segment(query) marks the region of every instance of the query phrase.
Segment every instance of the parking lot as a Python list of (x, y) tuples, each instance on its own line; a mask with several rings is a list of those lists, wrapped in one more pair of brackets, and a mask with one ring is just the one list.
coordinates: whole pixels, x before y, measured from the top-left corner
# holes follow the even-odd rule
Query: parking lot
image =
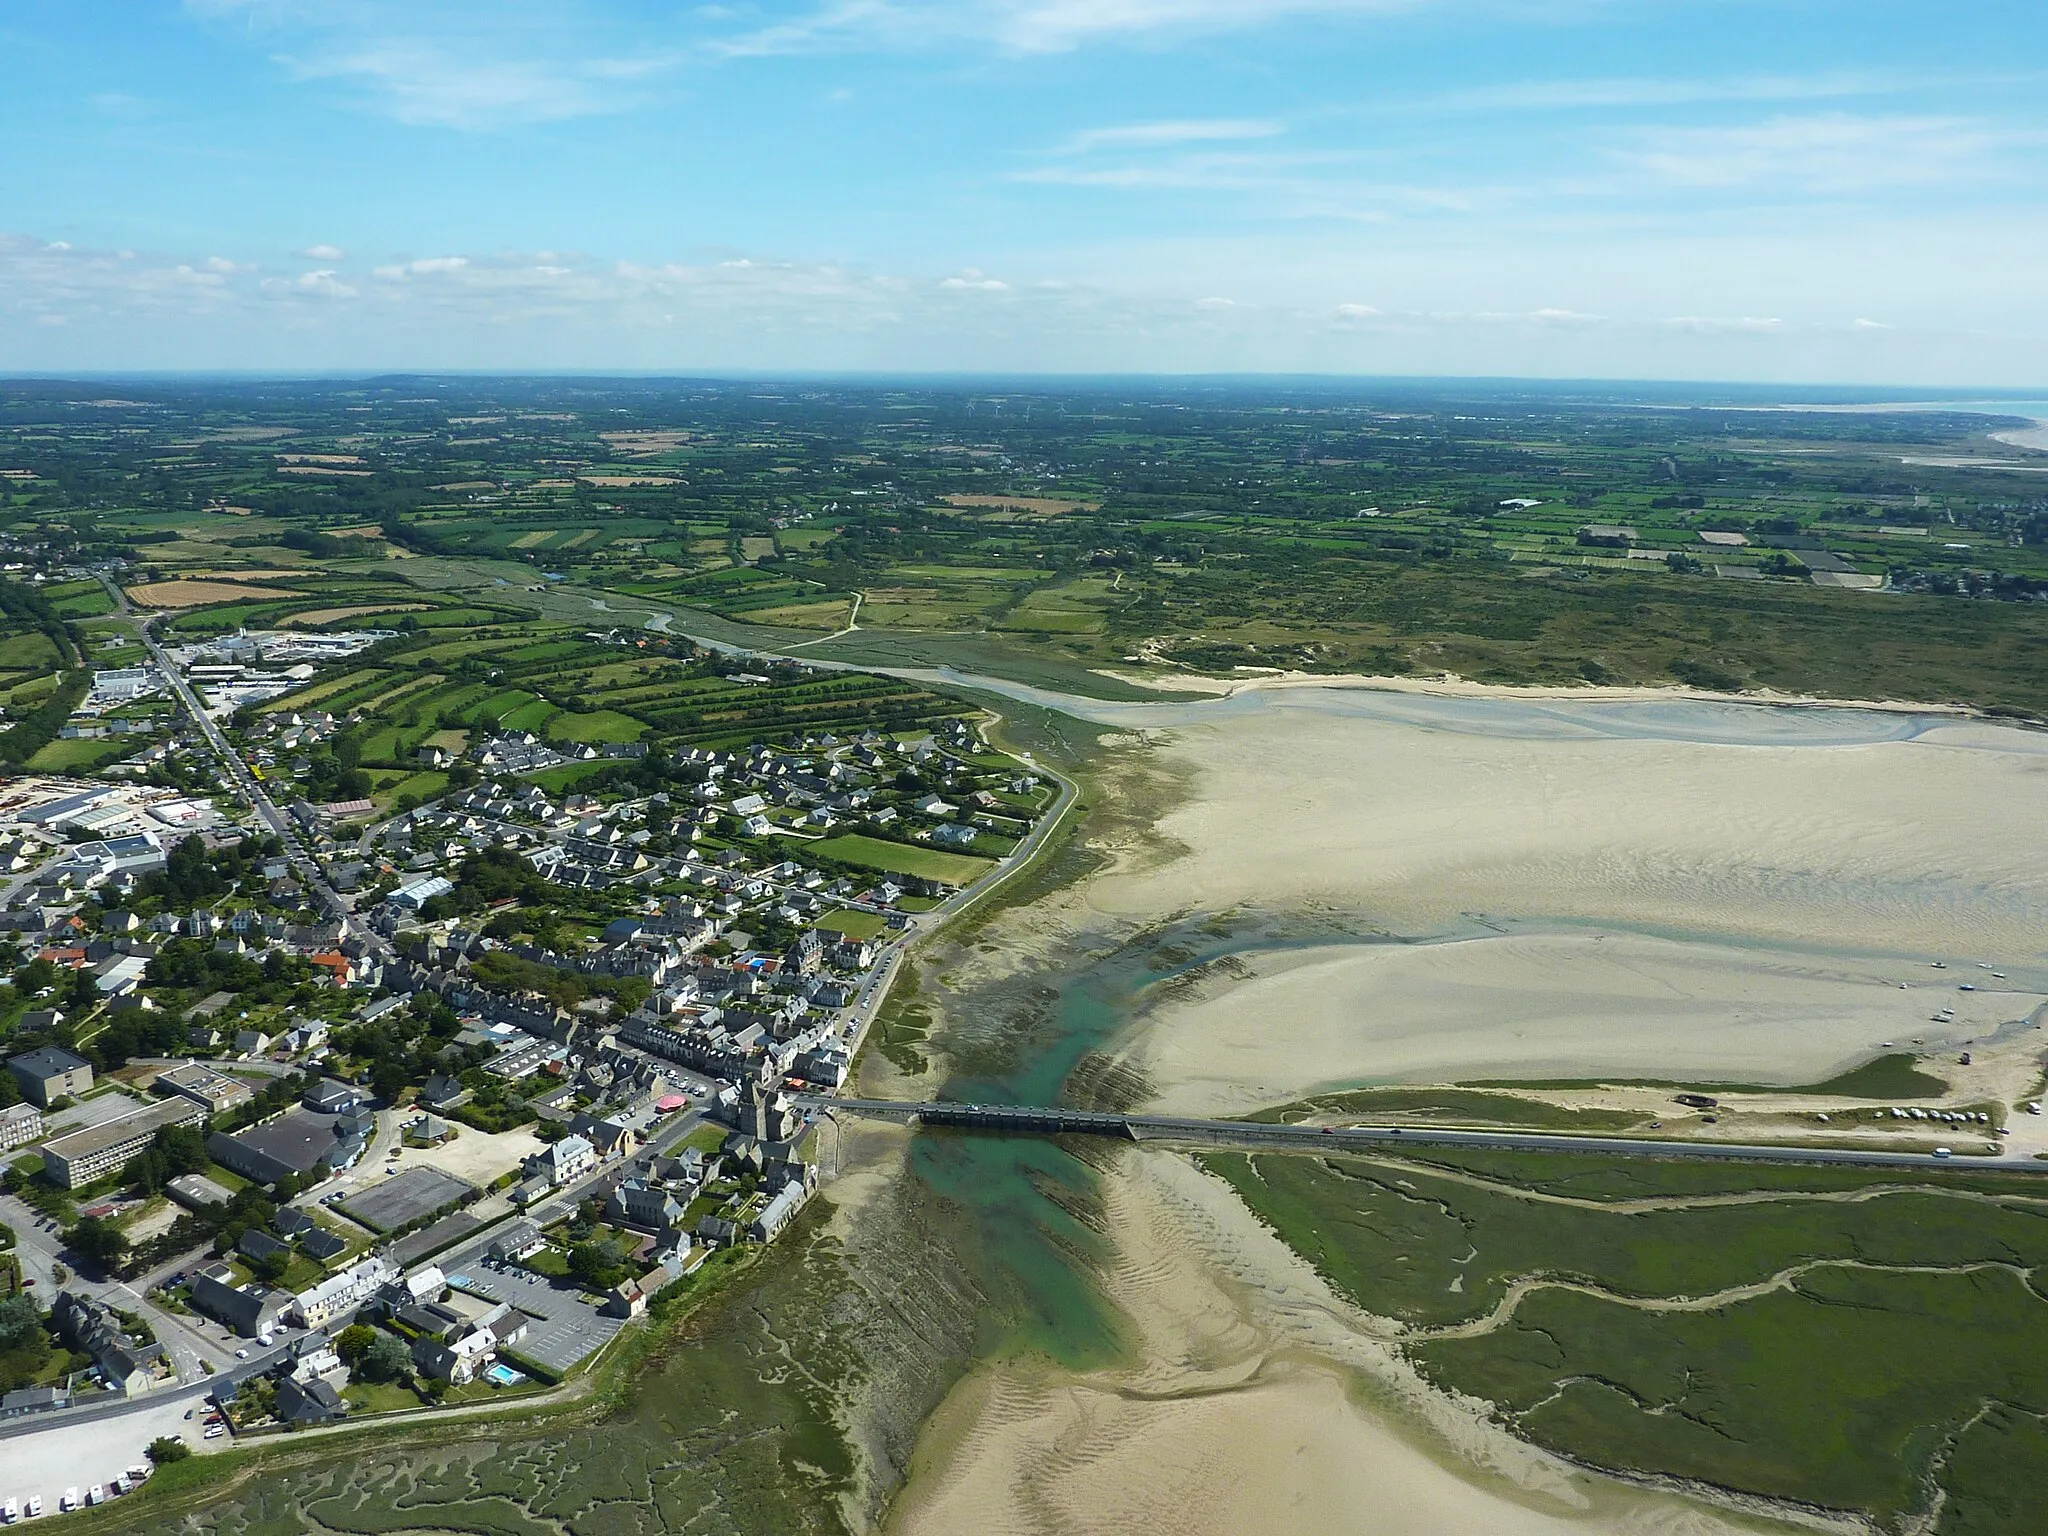
[(528, 1335), (510, 1348), (517, 1354), (562, 1375), (610, 1341), (623, 1327), (622, 1320), (603, 1317), (578, 1289), (515, 1268), (488, 1268), (474, 1258), (460, 1269), (450, 1266), (451, 1282), (460, 1279), (460, 1289), (493, 1302), (509, 1302), (530, 1317)]
[(37, 1425), (33, 1416), (6, 1422), (11, 1433), (0, 1439), (0, 1499), (13, 1496), (25, 1507), (31, 1494), (41, 1494), (46, 1517), (59, 1513), (59, 1499), (67, 1488), (107, 1482), (130, 1467), (146, 1463), (146, 1445), (159, 1436), (181, 1434), (195, 1451), (220, 1449), (232, 1444), (231, 1436), (210, 1442), (203, 1440), (198, 1414), (204, 1411), (202, 1391), (196, 1387), (177, 1393), (166, 1393), (159, 1402), (144, 1398), (142, 1407), (129, 1411), (80, 1419), (57, 1425)]
[(455, 1201), (478, 1193), (475, 1186), (445, 1170), (417, 1165), (361, 1189), (338, 1205), (342, 1213), (380, 1232), (391, 1232)]

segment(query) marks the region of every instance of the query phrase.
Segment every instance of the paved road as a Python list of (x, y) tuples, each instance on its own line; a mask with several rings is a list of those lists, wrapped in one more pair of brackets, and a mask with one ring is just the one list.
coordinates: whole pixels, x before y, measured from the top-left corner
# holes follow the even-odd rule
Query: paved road
[[(222, 766), (225, 785), (282, 840), (288, 861), (303, 884), (329, 914), (341, 922), (344, 932), (352, 931), (352, 904), (332, 888), (316, 861), (307, 852), (297, 828), (273, 803), (150, 628), (154, 615), (134, 615), (123, 588), (104, 571), (98, 577), (116, 606), (117, 615), (132, 626), (182, 705), (203, 734)], [(380, 936), (361, 927), (360, 935), (387, 958), (394, 952)]]
[(1566, 1152), (1662, 1159), (1820, 1164), (1919, 1169), (1942, 1165), (2048, 1175), (2048, 1162), (1967, 1156), (1950, 1161), (1919, 1152), (1568, 1135), (1548, 1133), (1397, 1127), (1322, 1128), (1150, 1115), (1122, 1115), (1024, 1106), (858, 1100), (803, 1095), (796, 1103), (807, 1109), (837, 1113), (935, 1121), (949, 1125), (1007, 1133), (1096, 1134), (1148, 1141), (1321, 1150), (1453, 1147), (1532, 1152)]

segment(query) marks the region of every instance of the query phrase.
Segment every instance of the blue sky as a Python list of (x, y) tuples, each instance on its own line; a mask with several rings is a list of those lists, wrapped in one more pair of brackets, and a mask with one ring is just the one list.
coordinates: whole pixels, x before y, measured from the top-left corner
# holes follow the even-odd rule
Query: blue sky
[(2032, 0), (1074, 0), (778, 0), (690, 6), (637, 0), (123, 0), (6, 0), (0, 27), (0, 369), (616, 368), (1437, 373), (2041, 386), (2048, 377), (2048, 6)]

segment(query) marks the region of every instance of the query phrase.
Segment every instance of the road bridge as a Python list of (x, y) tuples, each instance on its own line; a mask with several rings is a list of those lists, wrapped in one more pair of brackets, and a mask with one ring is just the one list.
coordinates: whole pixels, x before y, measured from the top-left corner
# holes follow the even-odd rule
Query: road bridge
[(1297, 1151), (1385, 1151), (1409, 1148), (1461, 1148), (1524, 1152), (1561, 1152), (1642, 1158), (1925, 1169), (1938, 1165), (2048, 1175), (2048, 1162), (1968, 1156), (1945, 1160), (1925, 1151), (1864, 1149), (1399, 1126), (1324, 1127), (1091, 1111), (1020, 1105), (867, 1100), (799, 1095), (797, 1106), (816, 1113), (881, 1118), (1002, 1133), (1091, 1135), (1143, 1142)]

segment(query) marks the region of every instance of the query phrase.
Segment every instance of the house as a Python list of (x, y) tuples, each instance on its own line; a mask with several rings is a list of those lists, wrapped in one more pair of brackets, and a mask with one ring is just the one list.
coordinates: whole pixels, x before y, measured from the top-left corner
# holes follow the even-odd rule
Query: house
[(93, 1087), (92, 1069), (86, 1061), (64, 1050), (50, 1045), (8, 1059), (7, 1066), (19, 1084), (24, 1097), (41, 1108), (48, 1109), (56, 1099), (64, 1097), (80, 1098)]
[(190, 1283), (191, 1305), (245, 1337), (255, 1338), (275, 1330), (293, 1306), (295, 1299), (290, 1293), (253, 1283), (239, 1288), (229, 1283), (233, 1273), (226, 1264), (217, 1262), (200, 1268)]
[(108, 1387), (131, 1398), (154, 1387), (158, 1370), (167, 1367), (167, 1356), (161, 1343), (139, 1344), (128, 1339), (111, 1307), (69, 1289), (59, 1294), (50, 1317), (61, 1337), (77, 1349), (91, 1355)]
[(355, 1109), (365, 1101), (361, 1090), (352, 1085), (330, 1078), (322, 1078), (303, 1093), (302, 1102), (307, 1109), (324, 1114), (341, 1114)]
[(586, 1113), (577, 1113), (569, 1122), (571, 1131), (590, 1143), (599, 1162), (611, 1162), (628, 1154), (637, 1143), (637, 1135), (629, 1125), (614, 1119), (594, 1117)]
[(973, 844), (978, 835), (974, 827), (961, 823), (947, 822), (932, 829), (931, 840), (934, 844), (950, 847), (965, 847)]
[(430, 1076), (418, 1095), (416, 1102), (429, 1110), (443, 1112), (462, 1106), (471, 1100), (473, 1092), (458, 1079), (445, 1073), (438, 1072)]
[(457, 1385), (467, 1384), (495, 1357), (497, 1338), (487, 1329), (480, 1328), (448, 1343), (424, 1335), (413, 1342), (412, 1355), (415, 1366), (423, 1376)]
[(611, 1288), (599, 1310), (602, 1316), (627, 1319), (642, 1315), (646, 1310), (648, 1297), (646, 1293), (637, 1280), (627, 1279)]
[(307, 1381), (289, 1377), (278, 1383), (273, 1410), (275, 1416), (280, 1422), (298, 1425), (314, 1425), (336, 1422), (347, 1413), (347, 1405), (332, 1385), (317, 1377)]
[(437, 1266), (429, 1265), (405, 1276), (387, 1281), (378, 1292), (378, 1299), (395, 1310), (436, 1301), (448, 1290), (446, 1274)]
[(627, 1179), (615, 1187), (606, 1199), (605, 1218), (614, 1224), (658, 1232), (680, 1222), (685, 1207), (669, 1192), (639, 1179)]
[(490, 1244), (489, 1252), (492, 1257), (511, 1262), (523, 1260), (547, 1246), (545, 1236), (533, 1222), (520, 1220), (506, 1227)]
[(275, 1235), (260, 1228), (251, 1227), (245, 1230), (236, 1243), (236, 1251), (253, 1263), (260, 1263), (274, 1256), (289, 1256), (290, 1245)]
[(293, 1298), (293, 1311), (298, 1323), (309, 1328), (325, 1328), (329, 1322), (345, 1316), (375, 1297), (398, 1276), (397, 1268), (384, 1258), (370, 1255), (346, 1270), (331, 1276)]
[(525, 1161), (525, 1170), (529, 1176), (544, 1178), (551, 1187), (558, 1187), (575, 1181), (595, 1170), (598, 1165), (597, 1153), (591, 1142), (581, 1135), (571, 1134), (535, 1153)]
[(322, 1228), (317, 1228), (296, 1238), (297, 1245), (304, 1254), (324, 1264), (344, 1254), (350, 1246), (347, 1240), (335, 1233)]
[(809, 1191), (801, 1181), (784, 1184), (781, 1190), (759, 1211), (747, 1227), (747, 1235), (761, 1242), (771, 1241), (792, 1220), (806, 1199)]

